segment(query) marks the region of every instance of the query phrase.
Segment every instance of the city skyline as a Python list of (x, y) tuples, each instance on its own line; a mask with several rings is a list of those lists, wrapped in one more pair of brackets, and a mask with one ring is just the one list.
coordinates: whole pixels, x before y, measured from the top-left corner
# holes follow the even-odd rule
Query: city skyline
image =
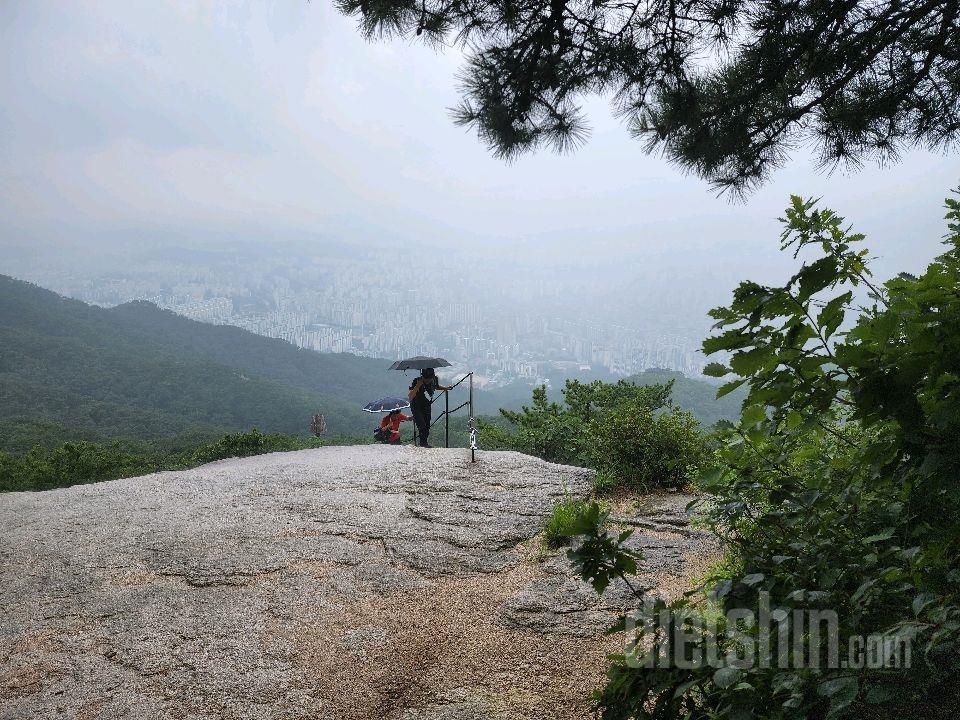
[[(592, 284), (594, 279), (555, 267), (537, 277), (538, 268), (523, 266), (496, 269), (483, 266), (483, 261), (453, 252), (444, 257), (448, 272), (420, 272), (424, 250), (372, 251), (335, 256), (315, 255), (292, 247), (287, 254), (258, 258), (244, 257), (241, 251), (203, 254), (206, 265), (198, 265), (196, 255), (186, 250), (177, 260), (141, 258), (134, 266), (103, 266), (97, 271), (85, 270), (82, 263), (52, 262), (46, 257), (17, 266), (18, 276), (69, 297), (107, 307), (141, 299), (200, 322), (232, 325), (319, 352), (343, 352), (392, 360), (413, 354), (445, 355), (459, 371), (475, 370), (482, 382), (500, 385), (520, 380), (535, 384), (569, 371), (624, 377), (653, 367), (677, 370), (696, 377), (705, 363), (698, 346), (707, 327), (705, 310), (697, 321), (687, 321), (682, 303), (671, 316), (641, 304), (626, 312), (612, 304), (620, 295), (584, 297), (578, 312), (570, 301), (580, 283)], [(606, 315), (597, 312), (597, 301), (611, 310)]]

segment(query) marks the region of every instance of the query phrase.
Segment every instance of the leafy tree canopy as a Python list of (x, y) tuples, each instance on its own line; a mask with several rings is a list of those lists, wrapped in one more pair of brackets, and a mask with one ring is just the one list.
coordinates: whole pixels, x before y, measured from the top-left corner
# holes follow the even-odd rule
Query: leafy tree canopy
[(960, 127), (960, 5), (957, 0), (779, 0), (770, 3), (741, 0), (550, 0), (336, 0), (342, 12), (358, 18), (364, 35), (418, 37), (431, 44), (460, 43), (469, 55), (462, 79), (463, 101), (455, 111), (456, 121), (475, 128), (495, 154), (508, 158), (543, 145), (564, 151), (582, 142), (589, 132), (579, 104), (590, 93), (611, 94), (631, 133), (720, 189), (741, 193), (760, 182), (786, 160), (789, 149), (803, 142), (817, 147), (822, 165), (894, 159), (902, 148), (917, 145), (944, 149), (956, 141)]
[[(602, 719), (698, 720), (758, 717), (794, 720), (814, 718), (957, 717), (960, 646), (960, 485), (960, 200), (947, 199), (947, 248), (919, 277), (904, 273), (882, 284), (872, 278), (863, 236), (852, 231), (837, 213), (795, 196), (785, 214), (782, 249), (811, 256), (783, 286), (742, 282), (729, 305), (712, 310), (716, 330), (704, 343), (705, 353), (727, 356), (707, 367), (708, 374), (733, 378), (718, 392), (747, 391), (739, 423), (723, 428), (716, 438), (715, 465), (698, 480), (709, 500), (700, 505), (701, 520), (720, 538), (727, 555), (706, 579), (712, 598), (695, 591), (670, 603), (670, 622), (638, 638), (634, 657), (616, 656), (596, 700)], [(585, 579), (601, 592), (613, 577), (630, 576), (636, 563), (618, 538), (604, 531), (600, 507), (582, 507), (568, 524), (584, 537), (578, 550), (568, 554)], [(857, 638), (883, 638), (882, 664), (833, 659), (799, 617), (826, 608), (836, 613), (837, 648), (852, 648)], [(718, 647), (718, 663), (633, 662), (657, 657), (657, 646), (677, 642), (679, 629), (688, 632), (686, 650)], [(739, 639), (729, 611), (758, 610), (763, 602), (781, 614), (784, 625), (753, 623)], [(912, 663), (895, 662), (897, 645), (913, 647)], [(756, 662), (732, 663), (743, 647), (754, 647)], [(657, 602), (647, 609), (658, 614), (667, 607)], [(792, 639), (777, 634), (786, 627)]]

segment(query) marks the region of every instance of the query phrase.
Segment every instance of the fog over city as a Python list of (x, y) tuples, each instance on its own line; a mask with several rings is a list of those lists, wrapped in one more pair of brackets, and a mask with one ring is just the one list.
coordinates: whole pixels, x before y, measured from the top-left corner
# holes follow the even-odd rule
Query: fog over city
[(0, 4), (3, 104), (0, 123), (0, 272), (103, 306), (142, 298), (201, 321), (233, 324), (324, 352), (349, 352), (387, 358), (420, 352), (444, 354), (495, 381), (542, 378), (548, 366), (626, 375), (648, 367), (668, 367), (696, 375), (704, 363), (696, 348), (710, 324), (705, 316), (741, 279), (775, 280), (794, 267), (779, 251), (779, 216), (792, 193), (821, 197), (867, 235), (879, 273), (921, 269), (939, 251), (941, 200), (958, 181), (956, 159), (916, 150), (895, 171), (870, 165), (855, 173), (820, 171), (800, 149), (772, 181), (738, 205), (657, 157), (645, 155), (601, 98), (584, 99), (593, 128), (587, 145), (568, 155), (535, 154), (508, 164), (494, 158), (472, 133), (454, 125), (447, 110), (456, 103), (461, 50), (436, 51), (402, 41), (367, 43), (327, 1), (274, 3), (42, 2)]

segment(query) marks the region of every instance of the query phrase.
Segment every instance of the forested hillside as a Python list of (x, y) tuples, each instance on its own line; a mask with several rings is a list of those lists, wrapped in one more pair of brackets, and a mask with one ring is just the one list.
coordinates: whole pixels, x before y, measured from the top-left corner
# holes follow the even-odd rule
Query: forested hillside
[(187, 446), (232, 430), (258, 427), (266, 431), (304, 434), (312, 412), (325, 412), (330, 434), (367, 433), (372, 419), (358, 408), (378, 395), (404, 390), (406, 378), (386, 370), (387, 362), (348, 355), (319, 354), (236, 328), (198, 323), (142, 302), (106, 309), (90, 306), (8, 277), (0, 276), (0, 449), (21, 453), (39, 441), (50, 446), (68, 439), (102, 440), (120, 438)]
[(721, 420), (735, 420), (740, 417), (741, 406), (746, 394), (745, 389), (739, 389), (720, 398), (716, 397), (718, 387), (710, 382), (689, 378), (677, 371), (657, 368), (644, 371), (628, 378), (632, 382), (638, 385), (664, 384), (673, 380), (672, 401), (678, 406), (690, 412), (704, 425), (711, 426)]

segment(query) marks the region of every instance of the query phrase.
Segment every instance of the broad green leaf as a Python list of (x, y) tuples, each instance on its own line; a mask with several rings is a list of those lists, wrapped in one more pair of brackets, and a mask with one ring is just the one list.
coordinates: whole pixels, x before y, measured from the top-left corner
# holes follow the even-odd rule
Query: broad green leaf
[(871, 544), (889, 539), (894, 535), (894, 528), (887, 528), (881, 532), (867, 537), (863, 539), (863, 543)]
[(917, 595), (912, 602), (912, 608), (915, 616), (919, 616), (926, 607), (937, 600), (937, 596), (931, 593), (924, 592)]
[(871, 588), (876, 585), (877, 581), (876, 579), (869, 579), (862, 583), (853, 594), (850, 599), (852, 603), (856, 603)]
[(846, 692), (851, 686), (858, 687), (858, 682), (856, 677), (852, 676), (846, 676), (827, 680), (820, 683), (817, 690), (818, 695), (825, 697), (832, 697), (840, 693)]
[(827, 717), (831, 718), (838, 717), (846, 707), (850, 705), (859, 693), (859, 681), (854, 675), (846, 677), (836, 678), (821, 683), (818, 688), (818, 695), (830, 698), (830, 707)]
[(726, 579), (716, 585), (713, 592), (717, 599), (721, 599), (729, 593), (733, 586), (732, 580)]
[(774, 354), (772, 349), (768, 346), (763, 346), (747, 351), (738, 352), (733, 355), (730, 360), (730, 367), (738, 374), (742, 376), (747, 376), (751, 375), (761, 368), (766, 362), (772, 358)]
[(819, 314), (817, 320), (825, 339), (829, 339), (841, 324), (845, 316), (844, 307), (849, 304), (852, 298), (852, 291), (849, 291), (827, 302)]
[(754, 425), (767, 419), (767, 412), (765, 407), (760, 405), (753, 405), (744, 409), (741, 416), (741, 424), (746, 427)]
[(838, 272), (836, 257), (828, 256), (819, 259), (813, 263), (802, 268), (793, 278), (799, 283), (798, 299), (803, 302), (818, 292), (824, 289), (840, 279)]
[(724, 689), (732, 686), (739, 681), (743, 673), (740, 669), (730, 666), (725, 666), (716, 670), (713, 675), (713, 680), (717, 687)]
[(717, 390), (716, 397), (718, 399), (732, 392), (744, 384), (748, 380), (745, 378), (733, 381), (724, 384)]
[(676, 699), (683, 697), (688, 690), (699, 682), (700, 682), (700, 678), (695, 678), (679, 684), (672, 695)]
[(723, 377), (731, 372), (731, 369), (721, 363), (715, 362), (711, 362), (705, 366), (702, 372), (705, 376), (714, 377)]
[(699, 482), (704, 485), (710, 486), (720, 481), (727, 471), (727, 468), (723, 466), (713, 466), (702, 471), (699, 477)]
[(727, 331), (718, 336), (712, 336), (705, 339), (702, 344), (702, 350), (705, 355), (709, 355), (720, 350), (726, 350), (731, 351), (740, 349), (751, 345), (754, 341), (753, 336), (749, 333), (745, 333), (738, 329)]

